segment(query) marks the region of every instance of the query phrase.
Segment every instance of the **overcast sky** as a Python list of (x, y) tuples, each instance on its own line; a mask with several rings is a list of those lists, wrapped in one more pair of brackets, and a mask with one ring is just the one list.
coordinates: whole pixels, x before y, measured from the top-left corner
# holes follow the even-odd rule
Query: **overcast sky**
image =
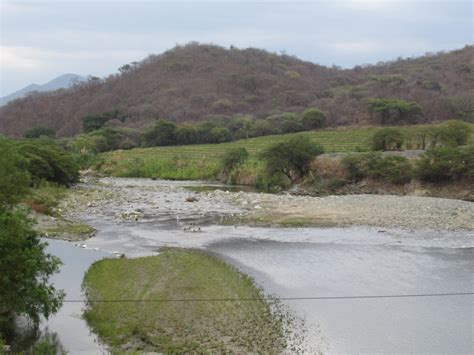
[(152, 53), (160, 53), (178, 44), (184, 44), (190, 41), (209, 42), (225, 46), (256, 47), (278, 52), (283, 50), (300, 58), (322, 64), (346, 67), (438, 51), (460, 48), (473, 42), (473, 6), (471, 0), (418, 0), (302, 1), (206, 1), (101, 1), (21, 1), (1, 0), (1, 26), (0, 61), (1, 67), (0, 97), (34, 82), (42, 84), (61, 74), (68, 73), (103, 76), (116, 72), (122, 64), (140, 60)]

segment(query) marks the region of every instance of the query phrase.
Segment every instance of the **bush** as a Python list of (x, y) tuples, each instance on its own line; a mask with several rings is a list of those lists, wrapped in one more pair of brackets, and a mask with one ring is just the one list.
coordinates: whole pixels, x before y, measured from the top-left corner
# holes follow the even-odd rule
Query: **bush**
[(310, 164), (315, 157), (324, 152), (323, 148), (319, 145), (312, 142), (307, 136), (296, 136), (286, 141), (274, 144), (266, 149), (261, 153), (261, 157), (266, 161), (267, 167), (267, 171), (270, 175), (277, 174), (283, 174), (293, 181), (297, 180), (303, 176), (308, 172)]
[(160, 120), (151, 128), (146, 131), (144, 135), (145, 143), (148, 147), (159, 146), (168, 146), (176, 144), (176, 126), (173, 122), (162, 120)]
[(429, 149), (417, 162), (415, 171), (420, 180), (432, 182), (438, 182), (452, 180), (457, 180), (463, 178), (473, 179), (474, 175), (474, 146), (472, 145), (467, 147), (460, 147), (456, 148), (450, 147), (444, 147)]
[(409, 160), (405, 157), (395, 156), (387, 156), (376, 160), (368, 170), (367, 172), (369, 177), (376, 179), (380, 179), (388, 182), (394, 184), (402, 184), (410, 182), (412, 178), (413, 173), (413, 169), (411, 164)]
[(316, 108), (309, 108), (303, 112), (302, 123), (303, 126), (305, 130), (308, 130), (322, 128), (325, 126), (326, 119), (324, 113), (320, 110)]
[(72, 154), (67, 152), (52, 141), (48, 140), (39, 140), (35, 141), (21, 141), (17, 142), (18, 151), (27, 161), (27, 168), (34, 182), (38, 183), (42, 180), (53, 182), (67, 186), (78, 181), (79, 177), (79, 167)]
[(374, 133), (371, 140), (372, 149), (377, 151), (379, 150), (383, 151), (390, 150), (400, 150), (402, 146), (404, 141), (404, 137), (402, 133), (399, 129), (393, 128), (383, 128)]
[(47, 137), (51, 138), (55, 136), (55, 130), (51, 128), (39, 125), (34, 127), (33, 127), (25, 131), (23, 135), (24, 138), (34, 138)]
[(352, 154), (345, 157), (341, 160), (341, 165), (347, 174), (347, 178), (353, 181), (358, 181), (364, 178), (380, 179), (389, 182), (389, 183), (400, 184), (408, 183), (411, 179), (413, 174), (413, 169), (409, 160), (405, 157), (391, 156), (383, 156), (379, 153), (374, 153), (359, 154)]
[(238, 147), (227, 150), (221, 159), (221, 171), (224, 176), (228, 176), (231, 171), (235, 168), (241, 165), (248, 159), (249, 155), (248, 151), (242, 147)]

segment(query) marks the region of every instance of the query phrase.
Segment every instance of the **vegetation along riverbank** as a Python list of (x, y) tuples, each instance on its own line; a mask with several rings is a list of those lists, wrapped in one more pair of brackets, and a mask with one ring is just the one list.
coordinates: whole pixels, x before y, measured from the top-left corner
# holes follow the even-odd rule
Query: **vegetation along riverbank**
[[(99, 155), (94, 165), (98, 172), (106, 175), (120, 177), (138, 177), (189, 180), (221, 180), (228, 183), (255, 186), (262, 190), (278, 191), (298, 187), (295, 191), (315, 195), (358, 193), (404, 194), (473, 200), (474, 162), (472, 125), (458, 121), (449, 121), (440, 125), (426, 125), (397, 128), (379, 128), (328, 130), (246, 139), (230, 143), (146, 148), (113, 151)], [(307, 155), (316, 144), (320, 148)], [(288, 141), (293, 141), (296, 145), (284, 145)], [(277, 154), (273, 149), (280, 149), (282, 154)], [(268, 158), (279, 156), (270, 162)]]

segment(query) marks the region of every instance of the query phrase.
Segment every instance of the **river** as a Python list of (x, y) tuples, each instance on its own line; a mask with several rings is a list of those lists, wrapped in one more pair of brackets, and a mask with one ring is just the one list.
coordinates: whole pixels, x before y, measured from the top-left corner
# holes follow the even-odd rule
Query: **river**
[[(120, 199), (96, 210), (88, 209), (78, 216), (97, 229), (98, 233), (79, 247), (60, 241), (50, 241), (50, 251), (61, 258), (66, 263), (54, 281), (57, 286), (66, 290), (68, 300), (81, 298), (80, 286), (83, 273), (92, 262), (105, 256), (112, 256), (111, 252), (123, 253), (130, 257), (153, 254), (163, 245), (205, 249), (223, 258), (254, 278), (266, 293), (286, 298), (395, 295), (474, 292), (474, 240), (472, 232), (453, 232), (425, 230), (380, 229), (371, 227), (329, 228), (287, 228), (283, 229), (217, 225), (216, 221), (224, 215), (239, 213), (239, 209), (222, 201), (214, 202), (197, 193), (199, 203), (183, 202), (190, 193), (188, 186), (199, 187), (199, 182), (166, 182), (131, 179), (108, 179), (102, 188), (109, 188), (121, 194)], [(394, 298), (283, 300), (284, 304), (298, 317), (305, 320), (307, 353), (317, 350), (326, 353), (443, 353), (470, 354), (473, 350), (474, 299), (472, 295)], [(58, 334), (64, 347), (71, 353), (101, 353), (105, 351), (80, 317), (82, 304), (66, 303), (60, 313), (43, 325)], [(144, 210), (144, 217), (139, 221), (117, 218), (124, 210)]]

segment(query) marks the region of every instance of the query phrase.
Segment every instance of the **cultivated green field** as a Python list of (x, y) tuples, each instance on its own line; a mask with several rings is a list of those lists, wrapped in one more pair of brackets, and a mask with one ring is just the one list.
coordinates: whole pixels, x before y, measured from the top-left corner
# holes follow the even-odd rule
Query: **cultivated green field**
[[(364, 128), (350, 128), (304, 132), (290, 134), (266, 136), (241, 140), (227, 143), (198, 145), (153, 147), (154, 148), (140, 148), (128, 150), (120, 150), (101, 154), (101, 163), (99, 170), (105, 174), (120, 177), (142, 177), (172, 179), (212, 179), (217, 177), (219, 170), (219, 159), (226, 150), (237, 147), (244, 147), (249, 151), (251, 164), (257, 164), (257, 154), (270, 145), (294, 136), (306, 136), (323, 147), (326, 153), (365, 151), (370, 150), (370, 141), (373, 134), (381, 128), (375, 127), (368, 127)], [(430, 126), (424, 125), (418, 125), (400, 128), (407, 137), (413, 136)], [(471, 134), (471, 142), (474, 143), (474, 134)]]

